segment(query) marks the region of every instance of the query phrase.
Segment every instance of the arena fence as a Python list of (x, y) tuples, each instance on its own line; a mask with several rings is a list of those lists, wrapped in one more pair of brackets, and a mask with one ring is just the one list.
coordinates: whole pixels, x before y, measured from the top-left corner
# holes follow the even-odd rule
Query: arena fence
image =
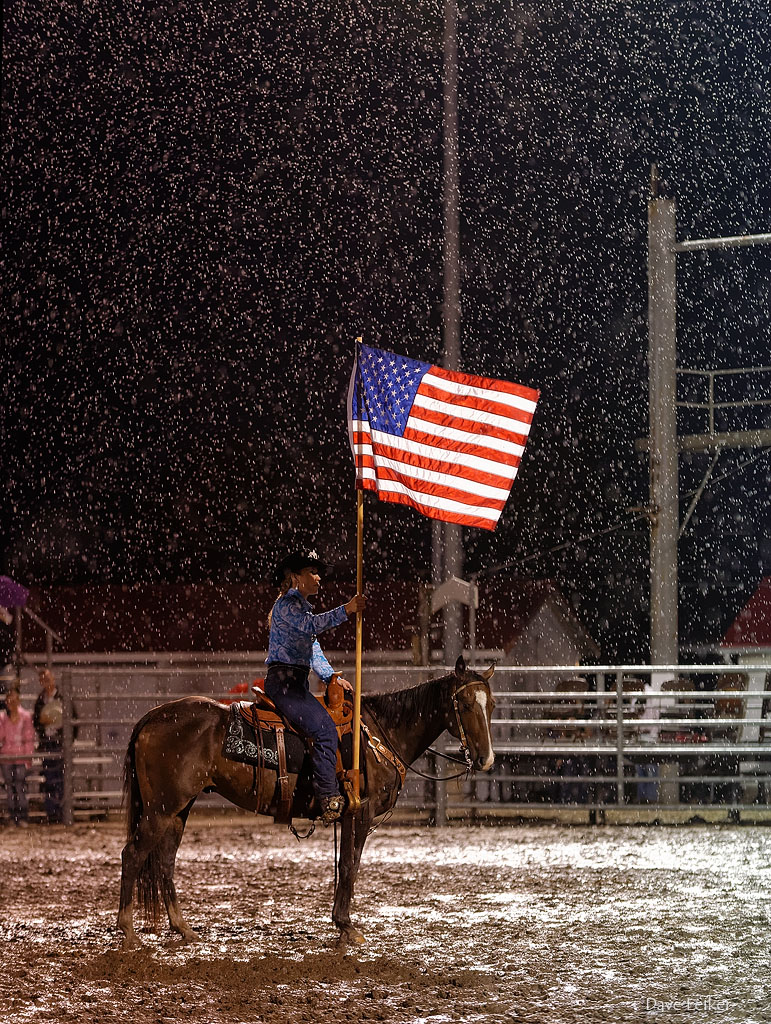
[[(700, 815), (720, 811), (724, 820), (760, 820), (771, 813), (771, 665), (662, 666), (495, 666), (492, 732), (497, 757), (494, 772), (447, 783), (429, 781), (411, 772), (399, 803), (400, 813), (441, 823), (457, 818), (477, 820), (555, 815), (593, 822), (658, 818), (674, 813)], [(120, 807), (123, 757), (133, 725), (151, 706), (198, 692), (222, 700), (243, 699), (246, 684), (264, 674), (264, 653), (206, 659), (181, 656), (104, 656), (54, 664), (64, 704), (62, 760), (65, 766), (64, 822), (106, 814)], [(449, 670), (440, 665), (428, 667), (386, 662), (365, 665), (364, 692), (409, 685)], [(454, 774), (458, 766), (430, 754), (414, 766), (428, 775)], [(33, 813), (41, 813), (42, 755), (35, 755), (30, 781)], [(36, 695), (34, 666), (22, 678), (23, 704), (30, 707)], [(445, 733), (436, 748), (456, 752), (457, 743)], [(199, 798), (209, 806), (229, 806), (212, 794)]]

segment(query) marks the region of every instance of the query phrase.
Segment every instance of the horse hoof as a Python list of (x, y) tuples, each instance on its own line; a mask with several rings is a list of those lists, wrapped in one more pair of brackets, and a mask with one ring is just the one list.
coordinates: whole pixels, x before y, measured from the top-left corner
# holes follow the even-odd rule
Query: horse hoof
[(179, 934), (181, 934), (181, 941), (184, 943), (196, 943), (201, 941), (199, 936), (195, 931), (189, 930)]
[(125, 936), (123, 944), (122, 951), (125, 952), (141, 948), (143, 944), (135, 934), (130, 936)]
[(343, 947), (349, 944), (356, 944), (360, 945), (364, 944), (365, 940), (363, 933), (354, 927), (347, 927), (341, 931), (338, 941), (338, 946)]

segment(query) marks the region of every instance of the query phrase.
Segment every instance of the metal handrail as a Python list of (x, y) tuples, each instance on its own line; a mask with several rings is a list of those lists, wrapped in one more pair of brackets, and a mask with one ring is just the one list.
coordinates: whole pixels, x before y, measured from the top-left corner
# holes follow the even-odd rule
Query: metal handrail
[[(541, 701), (546, 705), (553, 705), (565, 700), (592, 700), (598, 703), (616, 700), (616, 690), (608, 691), (584, 691), (566, 692), (544, 691), (491, 691), (496, 703), (508, 700), (517, 701)], [(642, 700), (679, 699), (683, 697), (693, 697), (701, 701), (717, 698), (742, 699), (746, 697), (763, 697), (771, 701), (771, 690), (685, 691), (661, 691), (649, 692), (624, 690), (623, 695), (624, 701)], [(110, 691), (98, 694), (77, 694), (77, 699), (81, 701), (98, 700), (144, 700), (162, 698), (170, 700), (193, 696), (206, 696), (212, 698), (219, 696), (224, 700), (244, 699), (248, 694), (226, 692), (219, 695), (213, 692), (206, 694), (193, 692), (189, 691), (169, 691), (161, 694), (157, 691), (140, 693), (132, 692), (121, 693)], [(30, 700), (23, 695), (22, 703)]]
[[(666, 699), (678, 700), (683, 697), (693, 697), (702, 700), (716, 698), (734, 698), (739, 699), (749, 696), (761, 696), (771, 700), (771, 690), (722, 690), (662, 691), (639, 691), (623, 690), (624, 700), (649, 700)], [(565, 699), (579, 699), (601, 701), (616, 700), (616, 689), (603, 691), (492, 691), (495, 700), (511, 699), (516, 701), (520, 699), (531, 700), (540, 699), (552, 704)]]
[(704, 743), (640, 744), (626, 743), (620, 752), (618, 745), (549, 743), (536, 748), (533, 744), (499, 743), (495, 744), (496, 753), (515, 753), (536, 755), (573, 754), (615, 756), (641, 755), (658, 755), (697, 756), (706, 754), (747, 755), (771, 757), (771, 744), (751, 744), (747, 743), (717, 744)]
[[(687, 718), (678, 719), (660, 718), (655, 720), (647, 719), (624, 718), (624, 726), (632, 729), (668, 729), (675, 726), (692, 727), (722, 727), (739, 724), (755, 724), (771, 726), (771, 719), (767, 718), (731, 717), (706, 719)], [(614, 723), (613, 719), (585, 719), (581, 718), (561, 719), (544, 719), (540, 718), (514, 719), (493, 718), (491, 724), (504, 726), (519, 725), (530, 727), (572, 729), (582, 727), (607, 728)]]
[(676, 400), (676, 408), (687, 408), (700, 409), (708, 411), (709, 434), (715, 434), (715, 411), (723, 409), (736, 408), (746, 409), (771, 405), (771, 399), (766, 398), (719, 402), (715, 402), (715, 378), (733, 376), (767, 373), (771, 372), (771, 367), (746, 367), (742, 368), (715, 370), (703, 370), (678, 368), (676, 374), (683, 375), (705, 377), (708, 385), (707, 400), (703, 402)]

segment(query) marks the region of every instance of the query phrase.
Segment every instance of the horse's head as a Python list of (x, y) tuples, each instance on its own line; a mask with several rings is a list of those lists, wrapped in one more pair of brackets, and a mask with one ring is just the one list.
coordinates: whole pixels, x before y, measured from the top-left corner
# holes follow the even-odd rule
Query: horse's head
[(495, 757), (491, 735), (491, 720), (494, 701), (488, 684), (494, 670), (493, 664), (482, 674), (470, 671), (461, 655), (455, 665), (455, 680), (451, 690), (452, 707), (448, 711), (448, 731), (462, 742), (468, 759), (476, 770), (491, 771)]

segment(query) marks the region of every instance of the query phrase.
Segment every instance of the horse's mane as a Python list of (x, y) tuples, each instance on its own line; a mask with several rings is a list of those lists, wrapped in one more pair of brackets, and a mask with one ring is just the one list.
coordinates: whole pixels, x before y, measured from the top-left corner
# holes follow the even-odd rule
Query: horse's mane
[(437, 688), (441, 691), (442, 700), (448, 695), (451, 685), (458, 680), (456, 675), (451, 673), (404, 689), (380, 693), (369, 693), (362, 696), (363, 705), (384, 725), (397, 726), (404, 721), (413, 722), (429, 711), (433, 711), (437, 705)]

